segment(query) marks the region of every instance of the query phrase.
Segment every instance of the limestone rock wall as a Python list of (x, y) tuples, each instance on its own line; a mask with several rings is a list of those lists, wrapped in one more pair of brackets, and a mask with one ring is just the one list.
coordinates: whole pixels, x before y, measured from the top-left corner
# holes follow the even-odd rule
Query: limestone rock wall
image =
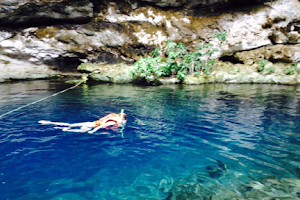
[(53, 23), (69, 23), (88, 22), (93, 16), (93, 5), (90, 1), (86, 0), (75, 0), (71, 1), (63, 0), (49, 0), (45, 1), (41, 0), (12, 0), (0, 2), (0, 22), (1, 26), (16, 27), (40, 25), (45, 25)]
[(153, 4), (154, 5), (164, 7), (186, 7), (190, 8), (194, 7), (203, 8), (211, 7), (212, 8), (221, 8), (238, 5), (251, 5), (249, 4), (256, 3), (265, 2), (265, 0), (141, 0), (138, 2), (148, 2)]
[[(37, 77), (45, 77), (64, 74), (77, 74), (76, 67), (82, 63), (107, 64), (114, 66), (120, 63), (131, 65), (142, 56), (149, 54), (157, 46), (161, 46), (169, 39), (178, 42), (182, 42), (192, 47), (212, 39), (212, 34), (224, 31), (228, 32), (228, 37), (219, 51), (217, 56), (220, 60), (251, 65), (263, 58), (275, 63), (298, 63), (300, 58), (299, 48), (300, 36), (300, 2), (296, 0), (278, 0), (274, 1), (252, 0), (245, 1), (239, 0), (210, 0), (206, 1), (194, 0), (125, 0), (107, 1), (85, 0), (9, 0), (0, 3), (0, 68), (5, 69), (0, 71), (0, 81), (12, 78), (34, 78), (33, 74), (38, 74)], [(28, 69), (21, 75), (13, 75), (5, 71), (12, 69), (13, 63), (19, 63), (23, 61)]]

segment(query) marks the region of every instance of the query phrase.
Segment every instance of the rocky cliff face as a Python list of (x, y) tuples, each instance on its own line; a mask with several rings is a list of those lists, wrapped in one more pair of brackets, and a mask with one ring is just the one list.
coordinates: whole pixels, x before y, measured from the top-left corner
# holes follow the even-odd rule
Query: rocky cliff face
[[(226, 62), (234, 66), (238, 63), (240, 68), (251, 68), (261, 59), (267, 59), (275, 65), (278, 64), (286, 68), (286, 63), (298, 63), (300, 59), (300, 2), (296, 0), (280, 0), (274, 1), (250, 0), (246, 1), (238, 0), (210, 0), (206, 1), (196, 0), (125, 0), (107, 1), (85, 0), (11, 0), (0, 3), (0, 69), (0, 82), (9, 79), (41, 78), (63, 74), (77, 74), (76, 67), (82, 63), (107, 64), (113, 68), (117, 65), (124, 64), (123, 68), (129, 67), (140, 57), (148, 54), (157, 46), (161, 46), (169, 39), (178, 42), (182, 42), (192, 47), (200, 43), (210, 40), (214, 33), (224, 31), (228, 32), (228, 37), (219, 51), (218, 57), (221, 61)], [(102, 75), (112, 81), (113, 72), (104, 70)], [(298, 75), (289, 82), (298, 83)], [(123, 82), (130, 82), (130, 78), (125, 78)]]

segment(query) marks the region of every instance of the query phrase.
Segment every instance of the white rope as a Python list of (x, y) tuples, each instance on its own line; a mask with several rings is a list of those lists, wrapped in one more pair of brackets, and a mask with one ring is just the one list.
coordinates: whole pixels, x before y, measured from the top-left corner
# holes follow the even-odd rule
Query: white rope
[(31, 103), (27, 104), (15, 109), (1, 115), (0, 114), (0, 118), (1, 118), (13, 112), (17, 111), (21, 109), (37, 103), (47, 99), (49, 98), (65, 92), (75, 88), (81, 84), (82, 83), (86, 81), (86, 80), (83, 79), (75, 85), (62, 91), (56, 93), (51, 95), (38, 100)]

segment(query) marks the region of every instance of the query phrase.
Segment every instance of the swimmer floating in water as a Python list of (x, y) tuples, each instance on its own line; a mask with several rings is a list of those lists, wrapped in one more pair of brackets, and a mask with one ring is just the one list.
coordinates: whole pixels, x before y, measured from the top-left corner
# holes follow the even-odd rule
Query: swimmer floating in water
[[(122, 109), (120, 114), (112, 113), (105, 116), (96, 121), (92, 122), (74, 123), (74, 124), (59, 122), (53, 122), (49, 121), (41, 120), (38, 122), (44, 125), (55, 125), (58, 126), (53, 128), (62, 129), (63, 131), (74, 132), (84, 132), (93, 133), (102, 128), (110, 128), (114, 129), (125, 125), (127, 121), (127, 117), (125, 113), (123, 113), (123, 109)], [(76, 127), (80, 127), (81, 128), (76, 128)]]

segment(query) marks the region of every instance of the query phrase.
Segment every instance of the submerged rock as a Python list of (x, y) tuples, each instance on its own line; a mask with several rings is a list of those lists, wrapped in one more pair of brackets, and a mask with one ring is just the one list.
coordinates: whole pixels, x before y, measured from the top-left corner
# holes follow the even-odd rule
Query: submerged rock
[(226, 170), (227, 166), (226, 164), (218, 160), (217, 159), (218, 165), (214, 165), (212, 164), (207, 166), (206, 169), (211, 178), (217, 178), (221, 177)]
[[(217, 181), (206, 176), (205, 175), (205, 171), (200, 171), (194, 172), (189, 176), (185, 178), (181, 178), (174, 182), (172, 187), (168, 190), (164, 190), (167, 194), (166, 200), (176, 200), (180, 199), (199, 200), (231, 200), (258, 199), (269, 200), (280, 199), (295, 200), (299, 199), (300, 181), (299, 179), (291, 178), (282, 178), (280, 179), (273, 176), (260, 178), (257, 180), (249, 180), (248, 176), (241, 179), (241, 174), (232, 170), (227, 171), (225, 179)], [(208, 168), (216, 169), (221, 166), (213, 165), (208, 165)], [(239, 177), (235, 177), (237, 173)], [(201, 179), (201, 181), (197, 180)]]
[(206, 169), (208, 172), (210, 176), (210, 177), (215, 178), (219, 178), (222, 174), (222, 169), (215, 165), (208, 165), (206, 168)]
[(179, 179), (173, 186), (171, 190), (170, 191), (170, 195), (165, 199), (168, 200), (188, 199), (193, 200), (191, 199), (204, 200), (209, 199), (214, 193), (205, 188), (202, 184), (191, 182), (187, 179)]
[(254, 181), (250, 183), (248, 187), (250, 188), (244, 194), (245, 198), (260, 199), (285, 199), (294, 200), (299, 199), (299, 179), (287, 178), (278, 179), (274, 177), (268, 177), (266, 178), (262, 178), (257, 181)]

